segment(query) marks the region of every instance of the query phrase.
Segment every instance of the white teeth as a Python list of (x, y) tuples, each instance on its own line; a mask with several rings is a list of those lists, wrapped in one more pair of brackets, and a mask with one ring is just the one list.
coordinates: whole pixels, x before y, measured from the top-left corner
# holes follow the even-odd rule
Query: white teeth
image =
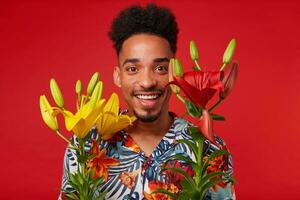
[(153, 95), (136, 95), (137, 98), (145, 100), (150, 100), (155, 99), (160, 95), (155, 94)]

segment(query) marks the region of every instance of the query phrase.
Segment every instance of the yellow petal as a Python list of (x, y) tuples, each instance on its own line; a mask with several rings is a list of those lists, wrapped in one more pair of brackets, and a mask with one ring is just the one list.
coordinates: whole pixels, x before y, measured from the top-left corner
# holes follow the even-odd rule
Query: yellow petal
[(72, 131), (78, 138), (84, 138), (88, 134), (90, 130), (94, 125), (100, 116), (104, 105), (104, 100), (100, 100), (93, 109), (89, 112), (85, 112), (85, 113), (80, 110), (76, 113), (75, 117), (71, 112), (65, 111), (65, 115), (66, 127), (68, 131)]
[(117, 94), (115, 93), (113, 93), (107, 102), (103, 110), (103, 112), (111, 112), (116, 114), (117, 116), (119, 113), (119, 99)]
[(51, 112), (52, 112), (51, 106), (50, 105), (45, 95), (41, 95), (43, 96), (40, 96), (40, 108), (42, 117), (47, 126), (54, 131), (57, 131), (58, 129), (58, 125), (56, 117), (53, 117)]
[(110, 139), (116, 133), (122, 130), (132, 123), (135, 119), (136, 121), (136, 117), (130, 117), (127, 115), (125, 115), (115, 116), (115, 114), (110, 112), (107, 112), (103, 115), (107, 118), (106, 123), (97, 123), (97, 129), (102, 139), (105, 140)]

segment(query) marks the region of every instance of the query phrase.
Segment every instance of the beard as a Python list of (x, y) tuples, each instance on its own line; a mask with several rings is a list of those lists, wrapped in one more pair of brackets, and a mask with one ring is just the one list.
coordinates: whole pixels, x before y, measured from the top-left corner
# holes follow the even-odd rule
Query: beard
[(134, 111), (133, 111), (135, 116), (139, 119), (137, 120), (139, 120), (145, 123), (150, 123), (155, 121), (159, 118), (161, 114), (161, 109), (157, 114), (149, 115), (140, 115)]
[[(164, 102), (160, 110), (156, 113), (152, 113), (151, 114), (152, 110), (145, 110), (146, 112), (146, 114), (140, 114), (133, 109), (133, 112), (134, 114), (137, 118), (139, 120), (142, 122), (146, 123), (150, 123), (155, 121), (161, 116), (163, 108)], [(163, 94), (167, 93), (166, 94), (164, 101), (165, 103), (167, 100), (168, 102), (170, 97), (171, 91), (169, 87), (164, 90), (165, 89), (161, 89), (147, 90), (150, 91), (159, 91)]]

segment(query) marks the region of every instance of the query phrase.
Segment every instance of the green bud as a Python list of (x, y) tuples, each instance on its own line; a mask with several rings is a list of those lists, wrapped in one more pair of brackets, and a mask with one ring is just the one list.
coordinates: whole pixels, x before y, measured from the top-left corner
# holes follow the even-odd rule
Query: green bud
[(231, 60), (234, 53), (234, 52), (236, 45), (236, 39), (232, 39), (229, 43), (224, 53), (223, 58), (223, 63), (225, 64), (229, 64), (229, 63)]
[(97, 72), (95, 72), (91, 78), (88, 85), (87, 90), (87, 96), (90, 96), (92, 93), (98, 81), (99, 77), (99, 73)]
[(56, 81), (54, 81), (56, 80), (52, 78), (50, 81), (50, 88), (52, 96), (55, 102), (59, 107), (63, 108), (64, 106), (64, 102), (62, 94), (60, 89)]
[(198, 52), (196, 44), (192, 39), (190, 42), (190, 54), (191, 58), (193, 61), (198, 60)]
[(80, 95), (82, 91), (82, 84), (80, 80), (77, 80), (75, 90), (78, 95)]
[(98, 81), (93, 91), (90, 101), (92, 105), (93, 108), (100, 99), (102, 95), (103, 84), (102, 81)]
[(176, 75), (174, 76), (181, 77), (183, 76), (183, 72), (181, 63), (180, 63), (179, 59), (175, 59), (174, 62), (173, 69), (173, 73)]

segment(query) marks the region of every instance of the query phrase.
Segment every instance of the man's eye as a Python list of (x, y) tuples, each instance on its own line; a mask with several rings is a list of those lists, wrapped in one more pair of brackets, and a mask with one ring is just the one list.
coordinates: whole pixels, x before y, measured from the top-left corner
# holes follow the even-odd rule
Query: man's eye
[(168, 67), (166, 66), (159, 65), (156, 67), (156, 71), (161, 72), (168, 72)]
[(126, 71), (132, 73), (136, 72), (137, 70), (138, 69), (134, 66), (130, 66), (126, 68)]

